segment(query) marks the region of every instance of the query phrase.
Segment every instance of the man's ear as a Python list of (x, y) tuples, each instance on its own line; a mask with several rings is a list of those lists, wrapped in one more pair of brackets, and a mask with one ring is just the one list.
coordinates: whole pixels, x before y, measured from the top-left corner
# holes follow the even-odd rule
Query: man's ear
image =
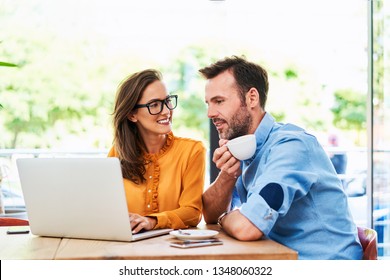
[(247, 93), (247, 95), (246, 97), (248, 106), (250, 106), (252, 108), (257, 107), (260, 101), (260, 97), (259, 93), (256, 88), (252, 87)]

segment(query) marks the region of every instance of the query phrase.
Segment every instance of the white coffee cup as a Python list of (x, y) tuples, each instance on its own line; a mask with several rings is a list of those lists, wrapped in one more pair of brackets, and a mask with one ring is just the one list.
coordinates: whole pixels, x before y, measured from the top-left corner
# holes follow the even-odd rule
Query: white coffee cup
[(242, 136), (241, 136), (228, 141), (226, 145), (231, 153), (234, 157), (240, 160), (246, 160), (252, 157), (255, 153), (257, 144), (256, 143), (256, 138), (254, 134), (250, 134)]

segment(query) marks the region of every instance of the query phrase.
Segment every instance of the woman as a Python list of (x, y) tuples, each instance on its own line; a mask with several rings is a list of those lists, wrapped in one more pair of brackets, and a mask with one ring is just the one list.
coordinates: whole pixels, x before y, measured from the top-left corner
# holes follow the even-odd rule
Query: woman
[(116, 97), (113, 122), (114, 126), (114, 144), (108, 156), (120, 158), (131, 225), (134, 234), (143, 229), (148, 230), (160, 228), (170, 228), (177, 229), (195, 226), (200, 222), (202, 209), (202, 202), (201, 198), (204, 184), (205, 166), (205, 148), (201, 142), (185, 138), (175, 137), (172, 132), (172, 115), (177, 103), (177, 96), (169, 94), (163, 82), (161, 73), (153, 69), (149, 69), (134, 74), (127, 78), (120, 86)]

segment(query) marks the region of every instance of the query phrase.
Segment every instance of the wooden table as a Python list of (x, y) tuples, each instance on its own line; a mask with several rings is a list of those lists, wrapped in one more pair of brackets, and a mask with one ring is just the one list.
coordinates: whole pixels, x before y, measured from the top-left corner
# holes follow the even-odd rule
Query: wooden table
[(8, 235), (6, 232), (8, 228), (7, 226), (2, 226), (4, 227), (0, 227), (0, 260), (13, 259), (35, 259), (40, 260), (55, 259), (56, 252), (61, 242), (61, 238), (51, 238), (41, 237), (35, 236), (31, 234), (18, 234)]
[(219, 245), (195, 248), (182, 249), (169, 246), (170, 242), (176, 239), (170, 235), (166, 235), (135, 242), (121, 242), (62, 238), (40, 237), (31, 234), (7, 235), (6, 232), (7, 227), (0, 227), (0, 259), (73, 259), (77, 260), (82, 259), (98, 260), (105, 259), (116, 259), (151, 260), (155, 259), (166, 260), (247, 260), (264, 259), (268, 260), (283, 259), (297, 259), (298, 253), (274, 241), (265, 239), (257, 241), (245, 242), (236, 240), (228, 236), (216, 225), (201, 225), (197, 228), (204, 229), (219, 230), (218, 238), (223, 241), (223, 245)]

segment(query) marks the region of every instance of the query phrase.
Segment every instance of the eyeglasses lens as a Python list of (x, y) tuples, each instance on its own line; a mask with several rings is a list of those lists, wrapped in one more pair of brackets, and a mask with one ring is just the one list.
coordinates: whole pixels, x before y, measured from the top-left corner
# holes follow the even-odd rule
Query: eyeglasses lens
[(164, 104), (166, 105), (169, 110), (172, 110), (176, 108), (177, 104), (177, 96), (170, 96), (163, 100), (157, 100), (153, 102), (149, 103), (148, 107), (150, 114), (156, 115), (162, 112)]

